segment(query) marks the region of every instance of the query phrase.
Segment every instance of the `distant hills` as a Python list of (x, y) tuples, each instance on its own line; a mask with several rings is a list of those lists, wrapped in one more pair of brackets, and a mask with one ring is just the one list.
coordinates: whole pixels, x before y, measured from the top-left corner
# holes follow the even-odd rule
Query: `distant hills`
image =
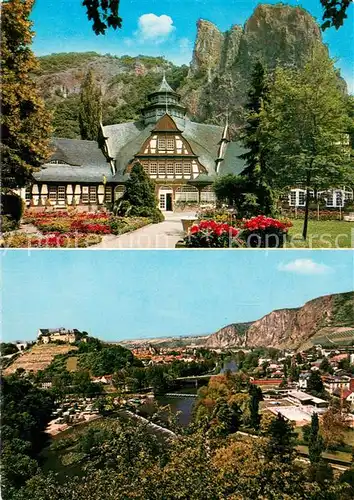
[(245, 347), (266, 347), (300, 349), (306, 349), (318, 344), (329, 346), (349, 345), (354, 344), (354, 292), (323, 296), (310, 301), (300, 308), (275, 310), (258, 320), (251, 323), (231, 324), (224, 327), (209, 337), (206, 342), (206, 347), (213, 348)]
[[(161, 57), (137, 56), (139, 57), (103, 55), (94, 52), (53, 54), (39, 58), (40, 68), (36, 77), (43, 96), (54, 115), (54, 135), (71, 138), (79, 138), (78, 115), (78, 95), (82, 81), (89, 69), (93, 69), (103, 94), (103, 121), (106, 125), (125, 121), (136, 120), (145, 101), (146, 94), (155, 89), (164, 71), (171, 86), (182, 94), (182, 98), (193, 120), (221, 124), (229, 111), (231, 125), (237, 128), (243, 122), (243, 110), (253, 68), (256, 61), (261, 60), (270, 70), (278, 64), (284, 66), (300, 66), (306, 59), (314, 42), (321, 42), (321, 32), (313, 17), (303, 8), (280, 4), (275, 5), (259, 4), (244, 26), (234, 25), (226, 32), (221, 32), (211, 21), (199, 20), (191, 65), (179, 67)], [(341, 79), (344, 90), (346, 83)]]

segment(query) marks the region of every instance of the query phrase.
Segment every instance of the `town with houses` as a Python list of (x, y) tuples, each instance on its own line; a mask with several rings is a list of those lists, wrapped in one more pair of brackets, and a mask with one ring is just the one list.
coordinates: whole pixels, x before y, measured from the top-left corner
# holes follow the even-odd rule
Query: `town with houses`
[[(261, 406), (262, 412), (279, 413), (298, 427), (309, 424), (313, 413), (320, 415), (328, 411), (331, 400), (335, 400), (341, 408), (345, 408), (345, 417), (348, 428), (354, 428), (354, 345), (338, 346), (331, 349), (318, 345), (304, 352), (272, 350), (272, 356), (262, 355), (262, 349), (231, 348), (227, 349), (208, 349), (193, 344), (182, 347), (157, 347), (146, 340), (132, 348), (131, 353), (146, 368), (159, 366), (166, 367), (172, 366), (176, 363), (183, 363), (187, 366), (212, 359), (212, 369), (201, 375), (196, 374), (178, 378), (182, 383), (178, 387), (186, 385), (196, 387), (195, 395), (186, 394), (185, 397), (197, 397), (197, 389), (207, 383), (213, 377), (221, 377), (228, 369), (229, 361), (252, 356), (256, 360), (257, 366), (253, 361), (251, 367), (238, 370), (248, 379), (250, 384), (258, 386), (262, 390), (263, 398)], [(48, 425), (48, 432), (54, 435), (76, 424), (98, 418), (101, 396), (110, 396), (112, 404), (117, 408), (125, 408), (139, 415), (139, 409), (153, 402), (156, 397), (156, 392), (153, 387), (143, 388), (140, 392), (132, 390), (127, 382), (123, 387), (117, 383), (117, 374), (108, 373), (98, 376), (90, 375), (91, 382), (101, 389), (91, 397), (84, 397), (68, 394), (58, 400), (52, 421)], [(18, 352), (2, 356), (8, 364), (4, 374), (21, 373), (23, 377), (34, 378), (37, 359), (36, 353), (38, 349), (67, 347), (67, 352), (78, 343), (87, 343), (90, 337), (76, 329), (56, 328), (38, 329), (36, 342), (15, 342)], [(56, 383), (49, 378), (37, 383), (41, 389), (51, 390)], [(35, 360), (32, 369), (26, 358), (31, 357), (31, 353)], [(232, 368), (238, 372), (237, 361), (231, 363)], [(165, 392), (172, 393), (174, 389), (166, 388)], [(116, 344), (105, 343), (108, 347)], [(315, 391), (314, 384), (320, 386)], [(322, 397), (313, 394), (320, 393)]]

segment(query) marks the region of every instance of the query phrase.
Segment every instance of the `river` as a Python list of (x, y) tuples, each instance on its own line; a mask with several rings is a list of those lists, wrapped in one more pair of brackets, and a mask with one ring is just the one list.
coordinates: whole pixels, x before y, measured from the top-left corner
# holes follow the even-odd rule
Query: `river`
[[(157, 396), (157, 400), (160, 405), (164, 406), (169, 405), (173, 413), (182, 412), (178, 417), (178, 421), (180, 425), (184, 427), (188, 426), (191, 421), (192, 417), (193, 408), (196, 402), (196, 398), (190, 397), (177, 397), (169, 396), (163, 395), (165, 396)], [(220, 369), (220, 374), (222, 374), (229, 370), (234, 373), (238, 371), (238, 367), (234, 359), (229, 360), (225, 361), (221, 370)], [(184, 387), (173, 391), (175, 395), (176, 394), (197, 394), (198, 388), (196, 387)]]

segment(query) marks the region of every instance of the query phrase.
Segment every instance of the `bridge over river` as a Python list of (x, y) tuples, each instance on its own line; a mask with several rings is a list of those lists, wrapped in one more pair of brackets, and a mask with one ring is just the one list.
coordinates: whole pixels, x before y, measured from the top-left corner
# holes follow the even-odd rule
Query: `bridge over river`
[(165, 396), (170, 397), (187, 398), (185, 397), (192, 398), (197, 398), (197, 394), (189, 393), (179, 393), (175, 392), (177, 393), (166, 393)]

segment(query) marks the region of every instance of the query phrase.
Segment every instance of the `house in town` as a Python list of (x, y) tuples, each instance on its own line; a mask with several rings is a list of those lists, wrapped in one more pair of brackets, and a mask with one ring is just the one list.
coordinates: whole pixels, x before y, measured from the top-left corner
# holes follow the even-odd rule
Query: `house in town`
[[(230, 173), (239, 174), (244, 168), (244, 161), (240, 157), (245, 151), (240, 142), (231, 140), (228, 123), (215, 125), (194, 122), (189, 119), (187, 110), (181, 102), (181, 96), (170, 87), (164, 76), (162, 82), (156, 90), (147, 96), (148, 103), (141, 111), (141, 115), (138, 121), (105, 126), (101, 125), (99, 142), (82, 140), (59, 138), (53, 139), (52, 145), (53, 153), (51, 157), (33, 177), (33, 185), (21, 190), (21, 196), (25, 198), (27, 206), (42, 209), (49, 206), (59, 209), (69, 206), (75, 206), (83, 210), (97, 210), (112, 203), (123, 195), (126, 182), (135, 163), (140, 162), (149, 177), (155, 181), (159, 208), (163, 211), (172, 211), (180, 204), (214, 203), (215, 195), (211, 187), (216, 177)], [(344, 205), (345, 200), (353, 199), (353, 191), (344, 187), (327, 193), (327, 206), (336, 208)], [(289, 194), (288, 202), (290, 206), (303, 207), (305, 203), (305, 189), (293, 188)]]
[(39, 329), (37, 335), (37, 342), (46, 344), (52, 342), (59, 341), (67, 343), (75, 343), (77, 336), (74, 330), (69, 330), (65, 328), (53, 328), (51, 329)]
[(299, 376), (298, 384), (297, 384), (299, 389), (304, 389), (306, 390), (308, 385), (308, 381), (310, 377), (311, 373), (309, 372), (301, 372)]
[(348, 375), (343, 375), (339, 376), (335, 375), (327, 375), (322, 377), (323, 385), (324, 383), (324, 388), (331, 394), (338, 390), (339, 391), (346, 390), (350, 389), (351, 383), (352, 378)]

